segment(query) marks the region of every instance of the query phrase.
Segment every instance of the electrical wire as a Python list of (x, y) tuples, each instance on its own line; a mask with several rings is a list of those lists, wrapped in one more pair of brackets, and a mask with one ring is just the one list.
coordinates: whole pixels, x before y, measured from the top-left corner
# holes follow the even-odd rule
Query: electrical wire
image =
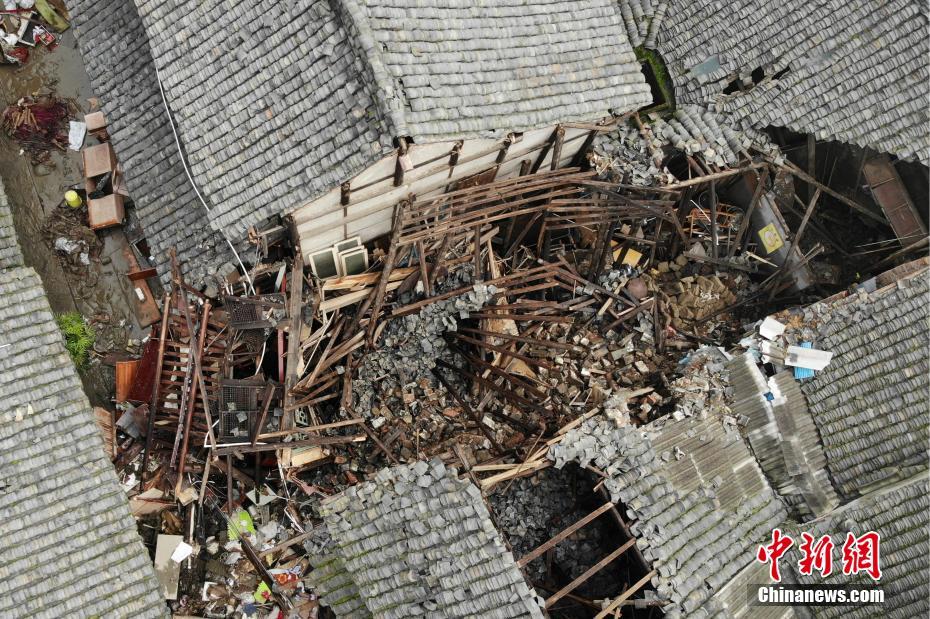
[[(206, 210), (209, 212), (210, 208), (201, 194), (188, 168), (187, 164), (167, 101), (162, 82), (157, 67), (152, 67), (154, 68), (164, 108), (166, 112), (175, 142), (179, 158), (183, 168), (192, 188)], [(247, 281), (252, 294), (255, 294), (254, 286), (248, 271), (235, 248), (224, 230), (219, 230), (239, 264), (241, 270)]]

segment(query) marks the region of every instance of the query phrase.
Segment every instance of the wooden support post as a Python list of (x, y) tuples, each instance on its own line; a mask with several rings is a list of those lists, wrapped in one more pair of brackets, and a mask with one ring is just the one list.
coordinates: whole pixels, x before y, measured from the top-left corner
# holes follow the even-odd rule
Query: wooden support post
[(557, 126), (545, 144), (540, 151), (530, 170), (530, 174), (535, 174), (540, 168), (544, 160), (555, 143), (559, 130), (562, 126)]
[(399, 144), (396, 154), (395, 169), (393, 183), (395, 187), (403, 185), (405, 172), (402, 160), (407, 154), (407, 144), (405, 139), (401, 137), (397, 139)]
[(737, 250), (741, 249), (743, 245), (743, 238), (751, 223), (751, 217), (765, 189), (765, 184), (767, 180), (769, 172), (766, 168), (757, 179), (757, 185), (744, 215), (741, 221), (733, 243), (728, 253), (728, 258), (732, 258)]
[[(190, 349), (193, 360), (196, 384), (199, 389), (207, 425), (207, 434), (211, 447), (216, 447), (216, 441), (212, 427), (212, 417), (210, 411), (209, 399), (202, 373), (201, 356), (202, 351), (192, 345)], [(179, 286), (180, 306), (186, 322), (188, 333), (193, 334), (194, 330), (190, 312), (189, 303), (184, 288)]]
[(234, 492), (234, 476), (232, 472), (234, 469), (232, 462), (232, 455), (227, 455), (226, 458), (227, 493), (227, 504), (228, 514), (231, 516), (233, 512)]
[(367, 344), (369, 349), (374, 348), (374, 336), (380, 312), (383, 304), (390, 275), (397, 257), (399, 241), (404, 213), (408, 204), (407, 201), (401, 201), (395, 209), (391, 237), (383, 271), (374, 295), (367, 332)]
[(717, 219), (718, 210), (716, 186), (716, 181), (711, 181), (710, 190), (710, 215), (711, 237), (712, 243), (711, 254), (712, 258), (716, 259), (719, 257)]
[(450, 153), (450, 157), (448, 165), (449, 169), (448, 177), (451, 177), (453, 173), (455, 167), (458, 163), (460, 156), (461, 150), (464, 144), (464, 141), (460, 140), (454, 144)]
[(759, 162), (744, 167), (736, 168), (714, 173), (701, 177), (675, 183), (666, 186), (661, 189), (666, 190), (676, 190), (695, 185), (698, 185), (731, 177), (752, 169), (758, 169), (766, 167), (769, 164), (765, 162)]
[(288, 328), (287, 356), (285, 367), (284, 396), (285, 411), (281, 420), (281, 430), (288, 430), (294, 428), (294, 418), (293, 411), (288, 412), (288, 405), (293, 404), (294, 396), (290, 393), (298, 379), (297, 374), (300, 352), (300, 341), (301, 319), (303, 304), (303, 261), (302, 254), (299, 250), (295, 254), (289, 279)]
[[(275, 386), (272, 384), (267, 384), (265, 388), (264, 396), (260, 412), (252, 432), (251, 443), (253, 447), (257, 444), (257, 441), (265, 422), (275, 390)], [(257, 479), (255, 483), (259, 483)]]
[(351, 193), (350, 182), (347, 181), (341, 184), (340, 189), (340, 202), (341, 206), (348, 206), (350, 202), (350, 197)]
[(553, 148), (553, 154), (551, 159), (550, 168), (552, 170), (557, 170), (561, 156), (562, 147), (564, 142), (565, 130), (560, 124), (556, 130), (556, 136)]
[(794, 239), (793, 244), (796, 247), (800, 250), (800, 243), (805, 231), (813, 211), (821, 194), (821, 189), (816, 187), (811, 200), (805, 211), (797, 232)]
[(515, 141), (515, 136), (511, 133), (506, 136), (503, 142), (500, 150), (498, 153), (496, 160), (496, 164), (499, 165), (503, 163), (506, 158), (507, 153), (510, 147)]
[(142, 467), (140, 473), (140, 489), (144, 489), (143, 487), (146, 476), (148, 460), (153, 440), (154, 422), (158, 407), (158, 400), (160, 388), (160, 378), (162, 373), (169, 317), (174, 294), (173, 290), (165, 295), (163, 302), (163, 315), (160, 330), (159, 348), (155, 372), (154, 386), (150, 402), (145, 445), (143, 452)]
[(473, 249), (474, 271), (474, 281), (478, 282), (483, 280), (483, 277), (481, 261), (481, 224), (474, 226), (473, 239)]
[(416, 250), (418, 255), (418, 259), (420, 272), (420, 280), (423, 284), (424, 288), (424, 293), (426, 297), (431, 297), (431, 292), (430, 275), (427, 266), (425, 255), (425, 249), (422, 241), (416, 241)]
[[(176, 492), (180, 490), (185, 467), (186, 458), (188, 451), (190, 430), (196, 399), (196, 392), (199, 386), (198, 383), (199, 378), (197, 374), (192, 377), (191, 393), (189, 397), (188, 408), (186, 413), (183, 431), (183, 437), (177, 470), (178, 472), (178, 479), (176, 487)], [(207, 330), (211, 309), (211, 305), (209, 301), (204, 304), (199, 334), (196, 344), (191, 341), (191, 348), (196, 345), (201, 354), (204, 349)]]
[(429, 288), (431, 291), (435, 289), (435, 282), (439, 274), (444, 257), (451, 239), (451, 235), (443, 235), (443, 238), (437, 251), (434, 255), (434, 260), (432, 269), (430, 271), (428, 280), (429, 282)]
[[(812, 134), (807, 134), (807, 173), (813, 178), (817, 178), (816, 151), (816, 137)], [(808, 198), (813, 199), (815, 187), (809, 184), (809, 189)]]
[(525, 159), (521, 161), (519, 176), (525, 176), (530, 173), (530, 170), (532, 165), (532, 161), (528, 159)]

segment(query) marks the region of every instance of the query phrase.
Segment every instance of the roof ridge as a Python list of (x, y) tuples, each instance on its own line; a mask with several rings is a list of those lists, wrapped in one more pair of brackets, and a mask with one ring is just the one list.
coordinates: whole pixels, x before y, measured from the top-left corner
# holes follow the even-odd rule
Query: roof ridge
[[(372, 77), (375, 103), (392, 137), (400, 137), (410, 135), (404, 110), (407, 101), (403, 91), (398, 92), (376, 40), (368, 16), (359, 0), (337, 0), (339, 8), (338, 14), (351, 37), (352, 46), (356, 48), (359, 57), (365, 61)], [(356, 32), (351, 36), (353, 27)]]

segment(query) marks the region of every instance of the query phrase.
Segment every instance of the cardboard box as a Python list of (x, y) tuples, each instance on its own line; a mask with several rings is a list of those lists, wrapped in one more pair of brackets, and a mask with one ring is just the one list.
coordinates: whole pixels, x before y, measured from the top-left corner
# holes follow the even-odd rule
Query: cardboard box
[(88, 200), (88, 217), (90, 227), (95, 230), (121, 225), (125, 216), (123, 197), (119, 194), (111, 194), (101, 198)]
[(87, 147), (82, 151), (84, 167), (84, 174), (86, 179), (91, 179), (115, 170), (116, 164), (116, 159), (115, 154), (110, 143), (104, 143), (98, 145)]
[(86, 123), (88, 132), (92, 132), (106, 128), (106, 121), (102, 111), (97, 111), (85, 115), (84, 122)]

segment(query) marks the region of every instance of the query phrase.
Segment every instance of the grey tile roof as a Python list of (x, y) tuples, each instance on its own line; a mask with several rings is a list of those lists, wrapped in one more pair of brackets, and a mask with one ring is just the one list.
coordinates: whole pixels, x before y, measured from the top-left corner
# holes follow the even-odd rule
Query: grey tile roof
[(334, 545), (330, 544), (328, 549), (309, 554), (310, 563), (313, 569), (305, 580), (319, 597), (322, 604), (330, 608), (339, 618), (363, 618), (372, 616), (366, 606), (350, 573), (346, 570), (344, 561)]
[(834, 352), (831, 363), (811, 379), (803, 381), (802, 388), (823, 442), (828, 468), (839, 493), (847, 499), (866, 492), (872, 486), (907, 477), (928, 467), (927, 443), (930, 438), (930, 420), (926, 414), (930, 403), (930, 368), (926, 347), (930, 330), (927, 317), (928, 271), (924, 270), (872, 293), (860, 292), (836, 301), (815, 304), (805, 309), (801, 328), (786, 330), (785, 337), (789, 342), (812, 341), (815, 348)]
[[(674, 0), (667, 9), (655, 46), (666, 60), (678, 103), (705, 104), (732, 117), (742, 125), (761, 129), (771, 125), (816, 135), (818, 139), (835, 139), (903, 157), (930, 161), (930, 135), (926, 105), (928, 4), (901, 0), (878, 3), (865, 0), (831, 0), (818, 2), (750, 0), (728, 2)], [(748, 81), (748, 90), (724, 96), (723, 89), (735, 76)], [(750, 75), (757, 68), (763, 69), (767, 79), (753, 86)], [(622, 11), (633, 13), (639, 0), (621, 0)], [(788, 71), (775, 80), (776, 73)]]
[(2, 181), (0, 179), (0, 269), (4, 269), (23, 265), (23, 257), (19, 245), (14, 225), (12, 213)]
[[(401, 618), (417, 616), (505, 618), (542, 616), (538, 603), (492, 522), (479, 489), (467, 480), (459, 480), (454, 469), (447, 468), (438, 460), (380, 470), (372, 480), (351, 487), (343, 493), (324, 500), (320, 508), (334, 543), (330, 551), (314, 562), (326, 572), (310, 579), (320, 584), (323, 600), (333, 602), (339, 616)], [(355, 589), (365, 603), (364, 611), (354, 597)]]
[(395, 127), (404, 135), (412, 135), (416, 142), (490, 135), (500, 137), (508, 131), (521, 131), (570, 120), (590, 120), (606, 115), (609, 110), (628, 111), (651, 102), (650, 91), (623, 31), (622, 20), (615, 0), (589, 0), (581, 4), (556, 0), (500, 0), (480, 2), (461, 0), (424, 2), (416, 0), (344, 0), (345, 7), (356, 7), (375, 43), (366, 50), (375, 66), (383, 65), (388, 83), (380, 85), (397, 103)]
[[(70, 0), (78, 23), (78, 36), (92, 75), (107, 67), (135, 64), (134, 74), (97, 77), (97, 92), (123, 111), (161, 121), (152, 65), (158, 67), (194, 178), (210, 207), (207, 217), (214, 229), (224, 230), (237, 241), (251, 225), (269, 216), (291, 211), (361, 172), (392, 150), (393, 137), (410, 136), (418, 142), (496, 135), (572, 120), (594, 120), (609, 112), (631, 110), (649, 101), (649, 89), (625, 37), (615, 0), (593, 0), (582, 7), (559, 0), (509, 0), (481, 3), (360, 0), (232, 3), (194, 0), (136, 0), (143, 30), (129, 0), (113, 3), (100, 0)], [(148, 178), (149, 185), (134, 189), (142, 198), (156, 192), (157, 182)], [(165, 220), (178, 221), (182, 214), (163, 210)], [(187, 200), (183, 213), (190, 218), (198, 211)], [(118, 25), (121, 32), (99, 33)], [(119, 44), (132, 50), (125, 58)], [(150, 155), (162, 160), (161, 148)], [(125, 15), (114, 23), (113, 13)]]
[[(767, 380), (750, 354), (743, 354), (733, 359), (728, 365), (730, 382), (733, 392), (732, 413), (747, 420), (744, 433), (762, 469), (780, 495), (792, 509), (794, 516), (805, 520), (822, 515), (840, 503), (826, 470), (826, 459), (817, 429), (799, 385), (790, 370), (783, 371)], [(773, 400), (767, 399), (766, 394), (772, 394)]]
[[(746, 588), (751, 585), (770, 584), (769, 566), (757, 561), (753, 561), (741, 570), (716, 593), (701, 610), (707, 613), (695, 613), (695, 618), (702, 616), (724, 619), (789, 619), (800, 618), (807, 619), (806, 609), (781, 606), (750, 606)], [(792, 584), (798, 582), (791, 570), (786, 568), (781, 571), (782, 584)]]
[(695, 614), (706, 616), (714, 607), (700, 610), (732, 578), (754, 559), (755, 547), (786, 515), (785, 507), (772, 491), (738, 432), (717, 419), (688, 417), (678, 421), (667, 417), (642, 427), (618, 426), (604, 419), (589, 419), (549, 450), (557, 468), (575, 460), (582, 465), (593, 464), (608, 475), (605, 484), (615, 502), (622, 502), (643, 555), (659, 573), (652, 581), (659, 598), (671, 601), (664, 609), (666, 618)]
[(184, 172), (160, 94), (145, 32), (132, 0), (67, 0), (86, 69), (108, 122), (108, 129), (117, 157), (125, 172), (128, 188), (160, 274), (165, 278), (169, 273), (169, 249), (175, 246), (189, 282), (198, 284), (234, 259), (222, 237), (210, 228), (207, 213), (197, 198)]
[(713, 163), (721, 167), (738, 165), (740, 154), (747, 152), (751, 146), (758, 150), (774, 155), (778, 154), (778, 149), (765, 134), (750, 127), (739, 129), (734, 126), (730, 118), (697, 105), (683, 105), (678, 107), (668, 119), (656, 118), (652, 124), (651, 131), (659, 147), (664, 144), (669, 144), (688, 154), (700, 153), (708, 163)]
[[(813, 607), (816, 617), (866, 618), (878, 616), (905, 619), (928, 616), (930, 612), (930, 483), (925, 472), (912, 478), (870, 493), (836, 510), (807, 529), (816, 538), (829, 533), (834, 543), (834, 573), (824, 579), (818, 572), (811, 576), (794, 575), (800, 582), (811, 584), (858, 584), (870, 587), (876, 583), (866, 574), (843, 576), (841, 568), (841, 550), (848, 531), (858, 536), (869, 531), (880, 532), (880, 555), (882, 575), (879, 585), (885, 590), (885, 603), (878, 607)], [(796, 571), (797, 563), (789, 562)]]
[(151, 45), (152, 55), (169, 98), (193, 174), (211, 208), (209, 216), (213, 226), (238, 237), (260, 219), (292, 209), (348, 179), (382, 157), (391, 148), (392, 130), (383, 120), (376, 101), (378, 95), (362, 59), (355, 52), (351, 34), (329, 1), (227, 3), (196, 0), (136, 0)]
[(13, 267), (0, 272), (0, 391), (3, 395), (0, 424), (0, 540), (0, 617), (167, 617), (167, 608), (159, 591), (151, 561), (139, 537), (124, 493), (104, 452), (102, 439), (36, 272), (29, 268)]

